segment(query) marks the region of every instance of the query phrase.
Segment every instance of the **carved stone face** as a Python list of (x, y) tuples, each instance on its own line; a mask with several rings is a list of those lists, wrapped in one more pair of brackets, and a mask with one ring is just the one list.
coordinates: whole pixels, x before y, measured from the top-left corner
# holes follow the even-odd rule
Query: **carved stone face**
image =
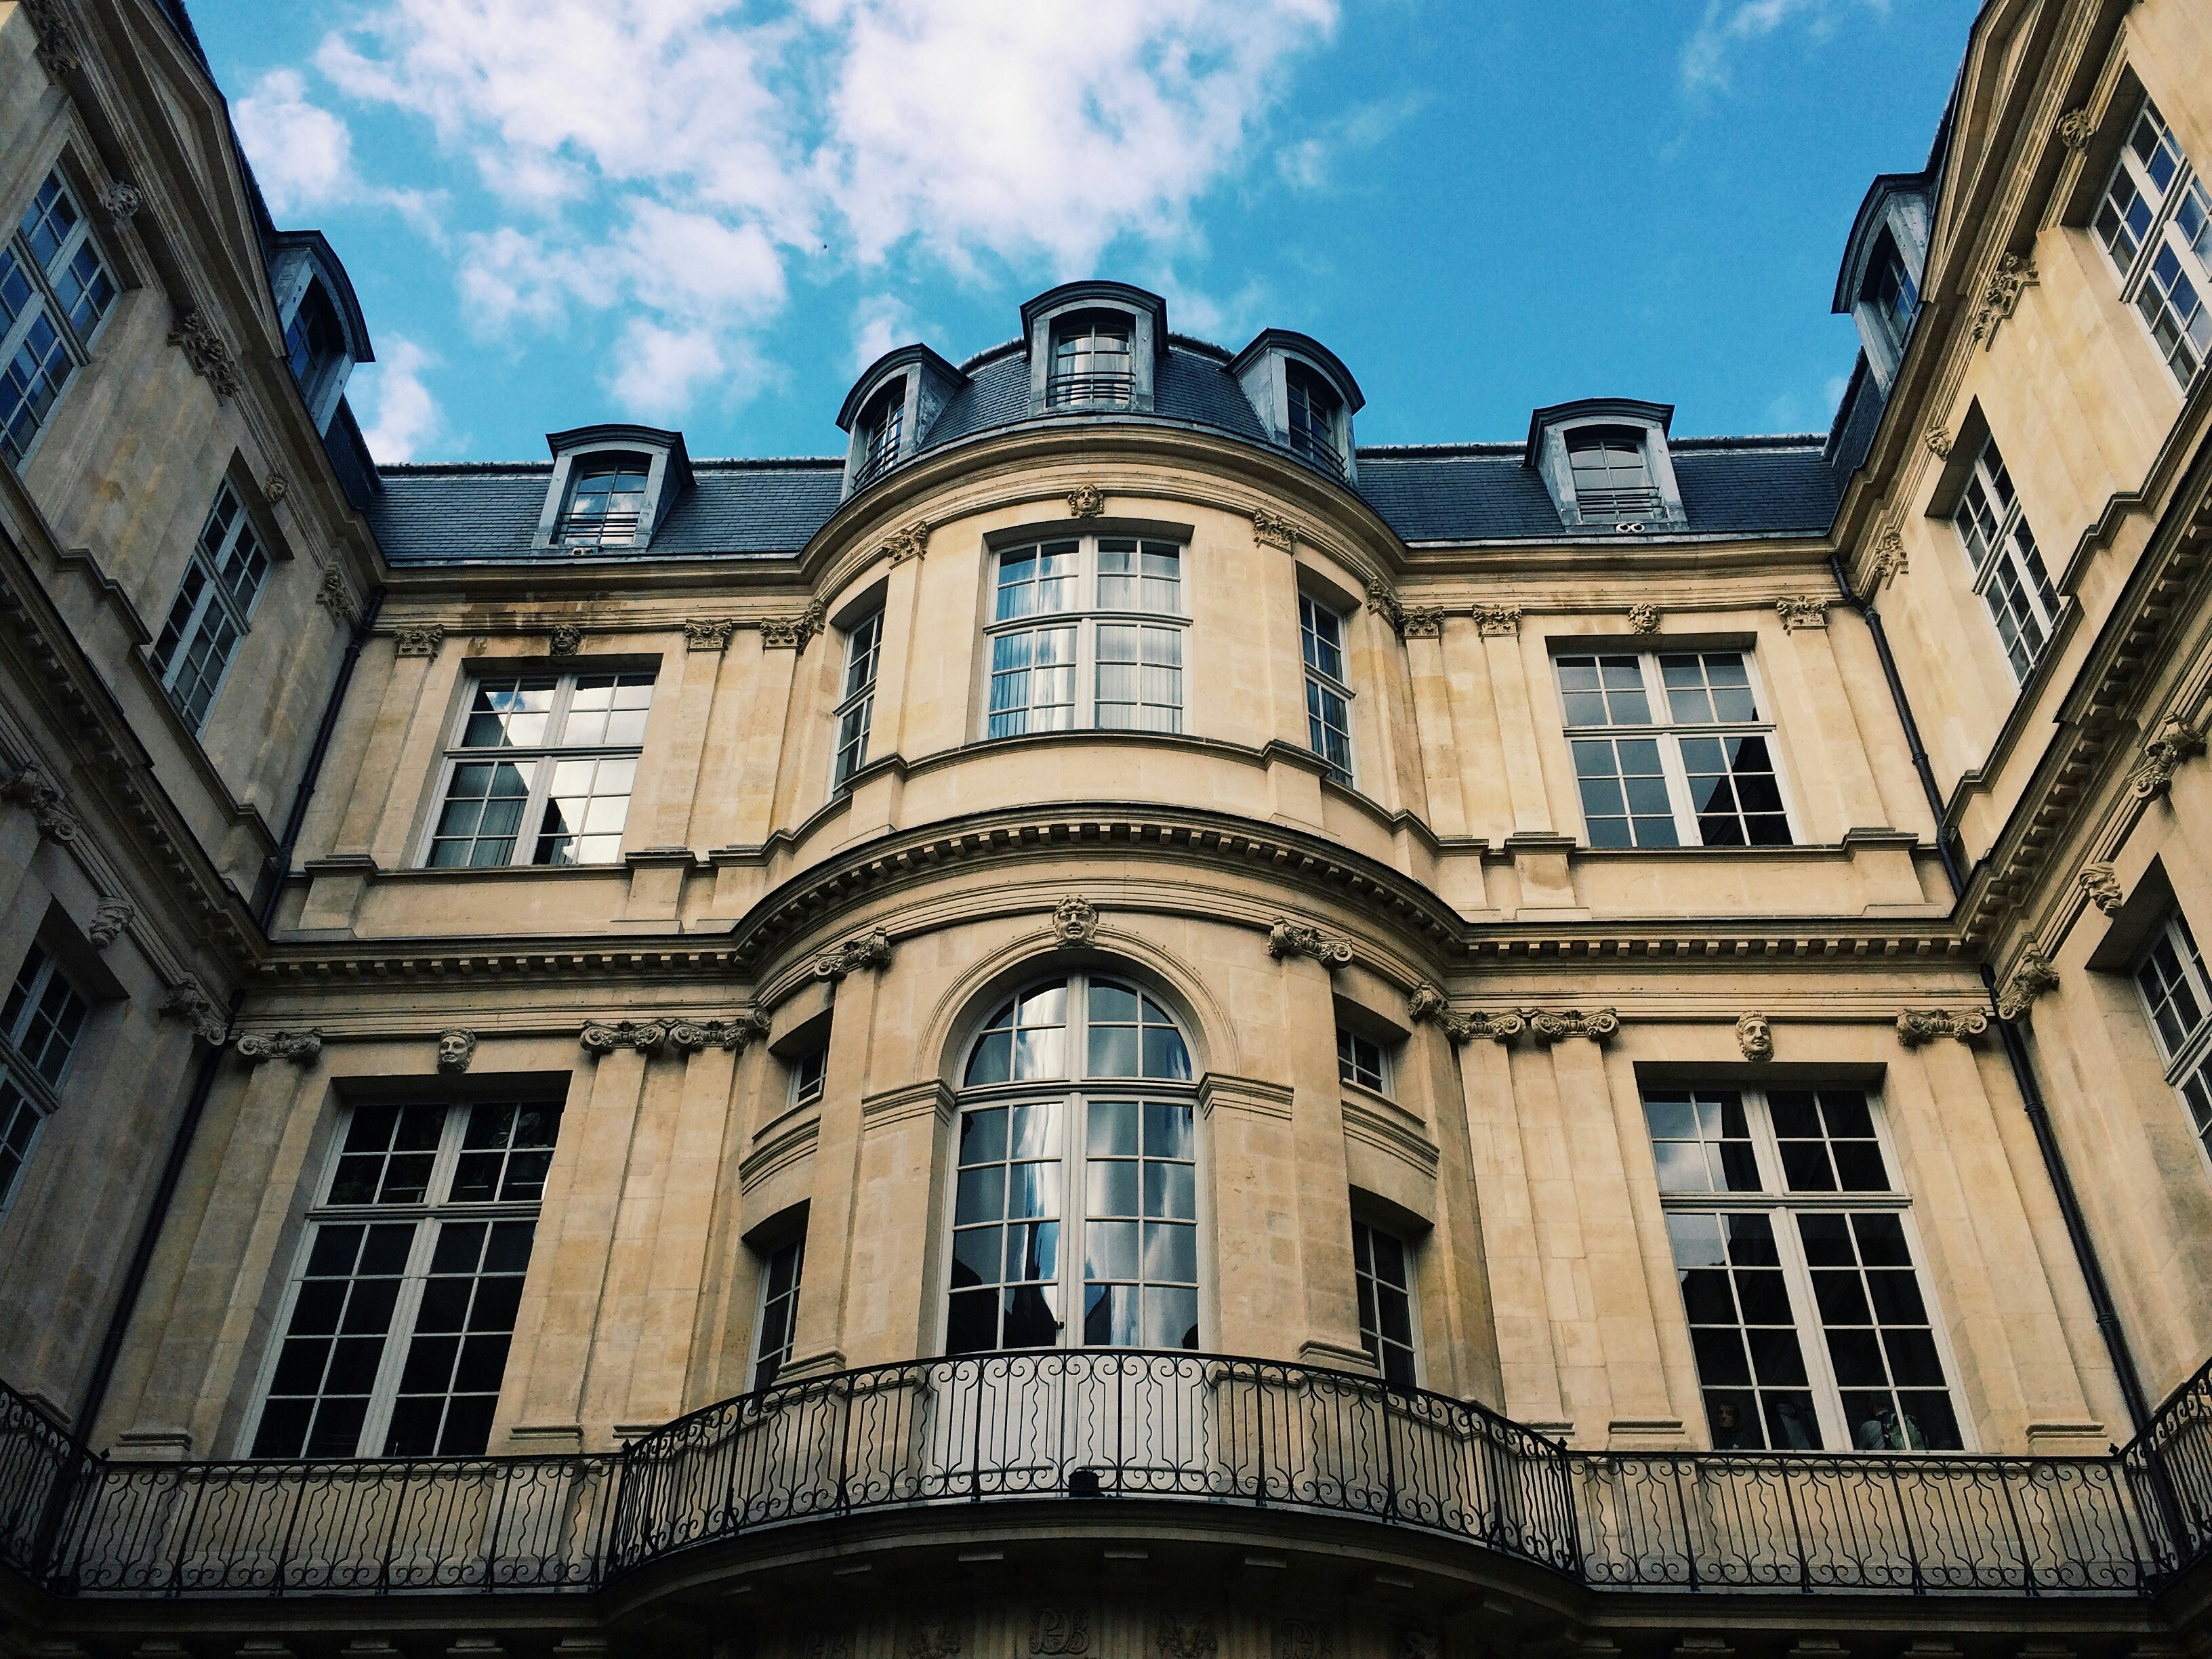
[(477, 1040), (474, 1032), (455, 1030), (441, 1033), (438, 1042), (438, 1063), (440, 1070), (447, 1072), (465, 1072), (472, 1059)]
[(1762, 1060), (1771, 1058), (1773, 1053), (1773, 1042), (1769, 1022), (1765, 1016), (1755, 1013), (1744, 1015), (1736, 1024), (1736, 1033), (1741, 1048), (1747, 1060)]

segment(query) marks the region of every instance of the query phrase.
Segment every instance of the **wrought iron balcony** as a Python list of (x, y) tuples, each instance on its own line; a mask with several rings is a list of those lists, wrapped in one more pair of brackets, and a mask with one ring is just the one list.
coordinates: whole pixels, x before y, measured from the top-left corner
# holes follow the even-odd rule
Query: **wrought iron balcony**
[(1005, 1501), (1193, 1504), (1327, 1513), (1441, 1534), (1602, 1590), (2152, 1595), (2212, 1553), (2212, 1382), (2201, 1371), (2125, 1451), (2090, 1458), (1577, 1453), (1477, 1406), (1349, 1374), (1261, 1360), (1111, 1350), (964, 1357), (884, 1366), (792, 1383), (708, 1407), (610, 1455), (330, 1462), (122, 1462), (89, 1453), (11, 1391), (0, 1391), (0, 1559), (57, 1595), (85, 1596), (318, 1595), (473, 1590), (587, 1591), (660, 1559), (718, 1542), (873, 1510), (951, 1508)]
[(1134, 374), (1127, 372), (1054, 373), (1048, 380), (1047, 403), (1048, 407), (1103, 404), (1127, 406), (1133, 398)]

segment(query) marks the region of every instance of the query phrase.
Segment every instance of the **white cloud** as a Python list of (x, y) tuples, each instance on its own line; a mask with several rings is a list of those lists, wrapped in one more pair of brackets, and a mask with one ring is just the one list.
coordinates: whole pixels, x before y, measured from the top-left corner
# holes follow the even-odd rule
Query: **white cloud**
[(368, 419), (362, 434), (371, 453), (379, 462), (397, 463), (409, 461), (441, 428), (442, 419), (434, 398), (422, 375), (435, 361), (422, 348), (405, 337), (392, 337), (378, 362), (360, 368), (349, 386), (349, 398), (368, 404)]
[(852, 363), (856, 375), (895, 347), (915, 337), (906, 307), (894, 296), (877, 295), (863, 300), (854, 310)]
[(296, 70), (278, 70), (264, 76), (252, 91), (233, 104), (234, 120), (272, 214), (280, 219), (346, 199), (355, 191), (349, 131), (340, 118), (307, 100), (305, 80)]
[(1862, 4), (1876, 12), (1887, 11), (1887, 0), (1708, 0), (1701, 21), (1684, 47), (1680, 64), (1681, 81), (1686, 92), (1711, 93), (1727, 90), (1732, 81), (1731, 55), (1739, 46), (1771, 35), (1788, 23), (1801, 23), (1816, 37), (1832, 32), (1840, 9)]
[[(1085, 273), (1115, 240), (1131, 235), (1162, 255), (1188, 245), (1192, 204), (1243, 162), (1295, 57), (1327, 38), (1338, 0), (800, 0), (768, 17), (723, 0), (378, 0), (363, 24), (325, 40), (316, 65), (344, 94), (421, 118), (446, 151), (470, 165), (498, 204), (497, 218), (459, 239), (458, 280), (474, 327), (555, 327), (575, 307), (623, 311), (624, 352), (606, 371), (617, 397), (662, 416), (744, 364), (800, 262), (876, 264), (915, 250), (960, 273), (991, 261)], [(855, 319), (855, 349), (896, 330), (896, 311), (864, 306)]]

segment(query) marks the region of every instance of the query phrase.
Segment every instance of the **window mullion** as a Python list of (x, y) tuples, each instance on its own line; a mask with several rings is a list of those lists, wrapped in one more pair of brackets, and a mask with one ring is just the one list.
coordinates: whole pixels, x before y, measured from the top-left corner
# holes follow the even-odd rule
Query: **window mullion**
[(1691, 795), (1686, 765), (1680, 752), (1680, 734), (1670, 729), (1658, 728), (1656, 732), (1680, 846), (1692, 848), (1704, 845)]
[(1854, 1449), (1828, 1350), (1825, 1327), (1815, 1297), (1797, 1224), (1798, 1208), (1785, 1202), (1777, 1206), (1774, 1230), (1802, 1357), (1825, 1446), (1845, 1454)]
[(528, 755), (526, 763), (532, 765), (532, 781), (509, 861), (511, 866), (533, 865), (537, 826), (541, 823), (553, 775), (552, 751), (549, 750)]

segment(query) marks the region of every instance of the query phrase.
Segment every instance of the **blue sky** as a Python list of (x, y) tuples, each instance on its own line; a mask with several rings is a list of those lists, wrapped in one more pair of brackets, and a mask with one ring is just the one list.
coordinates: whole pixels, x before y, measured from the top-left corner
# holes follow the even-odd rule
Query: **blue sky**
[(194, 0), (192, 12), (280, 225), (323, 228), (354, 276), (380, 359), (355, 380), (353, 399), (380, 460), (542, 457), (545, 431), (611, 418), (681, 427), (695, 456), (836, 453), (835, 410), (857, 369), (883, 349), (919, 337), (956, 361), (1014, 334), (1022, 299), (1068, 276), (1105, 274), (1164, 293), (1171, 327), (1236, 347), (1267, 325), (1303, 329), (1333, 348), (1363, 384), (1363, 443), (1518, 438), (1534, 405), (1603, 393), (1674, 403), (1678, 434), (1826, 429), (1856, 349), (1850, 322), (1827, 312), (1842, 238), (1870, 178), (1923, 162), (1973, 15), (1970, 0)]

